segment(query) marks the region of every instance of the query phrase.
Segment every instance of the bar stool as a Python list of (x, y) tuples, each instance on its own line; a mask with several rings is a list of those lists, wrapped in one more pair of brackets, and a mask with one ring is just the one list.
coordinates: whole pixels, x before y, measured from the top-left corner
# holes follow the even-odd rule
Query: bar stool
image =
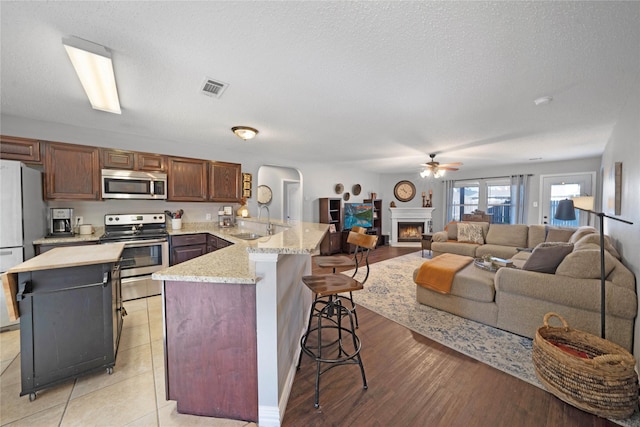
[[(343, 297), (339, 294), (349, 292), (350, 297), (354, 291), (363, 289), (363, 282), (340, 273), (305, 276), (301, 280), (316, 296), (311, 306), (307, 329), (301, 340), (301, 348), (298, 364), (299, 369), (303, 352), (316, 361), (316, 378), (314, 407), (319, 408), (319, 397), (320, 375), (337, 366), (352, 364), (359, 365), (363, 382), (363, 389), (368, 388), (364, 369), (360, 353), (361, 347), (361, 342), (355, 331), (354, 310), (343, 305), (343, 301), (348, 300), (353, 304), (352, 298)], [(367, 269), (366, 278), (369, 274), (368, 254), (371, 248), (375, 248), (378, 239), (377, 235), (369, 235), (352, 232), (348, 235), (355, 247), (365, 254), (360, 258), (356, 258), (356, 268), (363, 259)], [(323, 368), (324, 364), (329, 366)]]
[[(348, 243), (357, 246), (352, 256), (339, 255), (335, 256), (318, 256), (314, 257), (314, 261), (319, 267), (328, 268), (332, 268), (332, 271), (335, 275), (337, 267), (348, 267), (355, 268), (352, 277), (355, 277), (358, 271), (358, 266), (362, 264), (363, 258), (365, 258), (367, 269), (367, 273), (365, 277), (360, 283), (364, 284), (368, 278), (368, 250), (375, 248), (376, 243), (374, 243), (373, 248), (366, 248), (359, 245), (357, 237), (352, 237), (352, 233), (366, 235), (366, 228), (358, 226), (353, 226), (347, 240)], [(355, 303), (354, 304), (351, 291), (348, 296), (340, 296), (349, 300), (351, 304), (351, 309), (355, 317), (356, 328), (359, 327)], [(319, 297), (316, 294), (316, 299)]]

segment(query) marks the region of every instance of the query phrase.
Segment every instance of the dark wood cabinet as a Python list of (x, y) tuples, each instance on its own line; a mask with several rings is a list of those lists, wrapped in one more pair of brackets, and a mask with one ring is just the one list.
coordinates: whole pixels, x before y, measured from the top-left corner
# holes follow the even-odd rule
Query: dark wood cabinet
[(204, 160), (187, 158), (168, 157), (168, 201), (208, 201), (207, 183), (208, 167), (209, 162)]
[(73, 200), (100, 200), (100, 172), (99, 149), (95, 147), (57, 143), (46, 143), (45, 169), (45, 199)]
[(16, 160), (29, 163), (42, 164), (41, 145), (40, 141), (31, 139), (7, 136), (2, 135), (0, 138), (0, 158), (8, 160)]
[(167, 172), (167, 156), (162, 155), (158, 154), (146, 153), (135, 153), (135, 170), (142, 171), (146, 171)]
[(208, 252), (208, 248), (207, 233), (201, 233), (197, 234), (191, 234), (171, 236), (170, 249), (170, 265), (174, 265), (203, 255)]
[(136, 152), (113, 149), (101, 149), (101, 162), (102, 168), (109, 169), (118, 169), (142, 171), (165, 172), (167, 168), (166, 163), (166, 156), (157, 154)]
[[(319, 198), (319, 213), (320, 223), (330, 224), (330, 230), (328, 231), (320, 245), (320, 250), (322, 255), (330, 255), (341, 251), (341, 231), (343, 226), (342, 209), (342, 199), (338, 198)], [(335, 228), (332, 232), (331, 228), (331, 224)]]
[(210, 234), (208, 234), (207, 237), (207, 252), (212, 252), (223, 248), (231, 245), (234, 244), (226, 240)]
[(258, 422), (258, 374), (256, 300), (256, 286), (247, 284), (184, 282), (165, 281), (163, 321), (165, 342), (164, 358), (166, 377), (166, 399), (176, 401), (177, 412), (205, 416)]
[(102, 168), (111, 169), (120, 169), (133, 170), (135, 166), (134, 152), (120, 150), (110, 149), (101, 149), (101, 160)]
[(214, 161), (210, 162), (209, 185), (209, 200), (217, 202), (239, 202), (242, 195), (242, 183), (241, 164)]
[(383, 244), (383, 241), (381, 236), (382, 232), (382, 199), (364, 199), (363, 203), (372, 203), (374, 208), (373, 217), (373, 226), (368, 234), (376, 234), (378, 237), (377, 247)]

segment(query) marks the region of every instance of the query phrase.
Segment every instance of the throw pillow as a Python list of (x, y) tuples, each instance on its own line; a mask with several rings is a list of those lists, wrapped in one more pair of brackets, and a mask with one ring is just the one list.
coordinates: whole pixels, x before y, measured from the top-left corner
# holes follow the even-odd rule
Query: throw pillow
[(597, 231), (594, 227), (588, 226), (581, 226), (576, 230), (572, 236), (569, 241), (570, 242), (575, 244), (578, 241), (583, 237), (590, 234), (597, 233)]
[(445, 228), (446, 232), (447, 230), (448, 238), (449, 240), (453, 240), (457, 239), (457, 222), (453, 221), (449, 222)]
[(563, 261), (565, 257), (573, 251), (573, 243), (557, 242), (548, 242), (537, 245), (521, 269), (526, 270), (554, 274), (559, 264)]
[(552, 227), (547, 228), (547, 234), (544, 242), (568, 242), (574, 233), (576, 229), (567, 229)]
[(457, 228), (458, 230), (457, 240), (460, 242), (474, 243), (479, 244), (484, 244), (484, 239), (482, 231), (482, 226), (477, 224), (459, 223)]

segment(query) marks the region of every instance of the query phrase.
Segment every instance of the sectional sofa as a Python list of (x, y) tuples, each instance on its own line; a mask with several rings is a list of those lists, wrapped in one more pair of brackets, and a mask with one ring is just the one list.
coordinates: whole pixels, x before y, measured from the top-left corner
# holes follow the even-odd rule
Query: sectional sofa
[[(571, 229), (534, 225), (514, 225), (479, 223), (471, 227), (459, 223), (448, 225), (447, 230), (433, 234), (433, 256), (448, 253), (478, 257), (488, 254), (513, 261), (514, 267), (501, 268), (496, 272), (486, 271), (471, 263), (455, 274), (450, 293), (444, 295), (416, 284), (416, 297), (418, 302), (467, 318), (524, 336), (532, 338), (547, 312), (556, 312), (563, 316), (571, 327), (600, 335), (600, 264), (599, 235), (593, 227)], [(629, 350), (632, 346), (634, 320), (637, 313), (637, 300), (634, 274), (621, 262), (619, 253), (607, 237), (605, 247), (606, 287), (606, 338)], [(459, 230), (473, 227), (475, 236)]]

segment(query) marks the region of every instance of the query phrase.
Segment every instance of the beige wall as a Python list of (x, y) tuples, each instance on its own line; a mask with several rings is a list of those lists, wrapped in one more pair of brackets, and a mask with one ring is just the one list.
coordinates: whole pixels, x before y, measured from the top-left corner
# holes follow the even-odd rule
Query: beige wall
[[(624, 262), (634, 273), (636, 277), (636, 293), (640, 274), (640, 147), (640, 77), (637, 82), (629, 91), (629, 97), (610, 138), (603, 154), (601, 170), (603, 181), (602, 193), (603, 197), (602, 211), (609, 213), (607, 201), (612, 195), (614, 187), (613, 176), (608, 173), (616, 162), (623, 162), (622, 177), (622, 202), (620, 218), (633, 222), (634, 224), (630, 225), (605, 218), (605, 232), (615, 240), (618, 248), (623, 256)], [(636, 317), (634, 337), (634, 353), (636, 360), (640, 361), (640, 319)]]

